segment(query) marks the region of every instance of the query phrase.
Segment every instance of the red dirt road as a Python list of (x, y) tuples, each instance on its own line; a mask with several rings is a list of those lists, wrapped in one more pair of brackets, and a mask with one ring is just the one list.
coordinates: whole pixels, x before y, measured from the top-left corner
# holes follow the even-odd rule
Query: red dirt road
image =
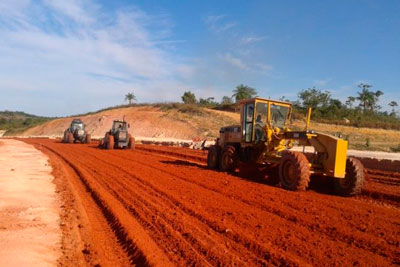
[[(263, 179), (231, 175), (206, 169), (202, 163), (207, 155), (202, 151), (138, 145), (136, 150), (100, 150), (95, 145), (61, 144), (53, 140), (25, 139), (24, 141), (35, 145), (50, 156), (55, 175), (65, 182), (60, 182), (59, 188), (66, 202), (64, 220), (71, 231), (64, 229), (63, 252), (62, 264), (100, 264), (105, 266), (133, 264), (146, 265), (213, 265), (238, 265), (242, 266), (259, 265), (335, 265), (339, 266), (362, 265), (381, 265), (400, 264), (400, 219), (399, 176), (395, 174), (369, 171), (369, 180), (362, 195), (355, 198), (341, 198), (321, 189), (317, 182), (307, 192), (290, 192), (277, 187), (267, 185)], [(78, 215), (71, 216), (72, 209), (77, 211)], [(80, 248), (82, 255), (75, 253)]]

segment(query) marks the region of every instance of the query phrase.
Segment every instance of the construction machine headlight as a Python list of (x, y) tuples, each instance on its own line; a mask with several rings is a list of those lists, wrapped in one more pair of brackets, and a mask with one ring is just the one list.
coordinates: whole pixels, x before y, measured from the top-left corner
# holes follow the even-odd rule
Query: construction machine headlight
[(77, 132), (79, 136), (85, 135), (84, 134), (84, 130), (78, 130), (78, 132)]

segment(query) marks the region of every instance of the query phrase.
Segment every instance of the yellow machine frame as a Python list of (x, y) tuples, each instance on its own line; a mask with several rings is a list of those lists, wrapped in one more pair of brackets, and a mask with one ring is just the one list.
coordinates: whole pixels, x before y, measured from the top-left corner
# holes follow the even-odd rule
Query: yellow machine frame
[[(240, 102), (241, 106), (241, 124), (242, 130), (239, 137), (240, 137), (242, 147), (254, 146), (256, 121), (255, 119), (257, 103), (262, 103), (267, 104), (267, 120), (265, 125), (266, 141), (262, 144), (258, 144), (260, 153), (257, 161), (258, 163), (267, 162), (274, 162), (279, 163), (281, 157), (281, 153), (285, 150), (293, 147), (293, 142), (297, 141), (300, 147), (302, 145), (304, 150), (306, 146), (314, 147), (314, 152), (309, 155), (314, 158), (310, 162), (311, 172), (338, 178), (344, 178), (346, 173), (346, 165), (348, 142), (344, 140), (330, 135), (307, 130), (309, 129), (311, 114), (311, 108), (307, 113), (305, 131), (298, 132), (289, 130), (289, 125), (292, 112), (292, 105), (291, 103), (260, 98), (252, 98)], [(253, 103), (253, 120), (252, 137), (251, 142), (245, 142), (242, 135), (245, 133), (244, 124), (244, 109), (248, 103)], [(285, 122), (283, 127), (274, 127), (271, 122), (271, 104), (289, 108)]]

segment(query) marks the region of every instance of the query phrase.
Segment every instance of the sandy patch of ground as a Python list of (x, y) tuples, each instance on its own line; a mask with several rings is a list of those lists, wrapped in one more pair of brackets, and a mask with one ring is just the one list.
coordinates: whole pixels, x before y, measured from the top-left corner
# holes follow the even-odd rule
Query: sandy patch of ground
[(59, 228), (59, 214), (55, 190), (55, 186), (52, 182), (51, 168), (47, 162), (48, 158), (32, 146), (22, 142), (8, 139), (1, 141), (0, 150), (0, 266), (55, 266), (60, 255), (60, 248), (61, 232)]

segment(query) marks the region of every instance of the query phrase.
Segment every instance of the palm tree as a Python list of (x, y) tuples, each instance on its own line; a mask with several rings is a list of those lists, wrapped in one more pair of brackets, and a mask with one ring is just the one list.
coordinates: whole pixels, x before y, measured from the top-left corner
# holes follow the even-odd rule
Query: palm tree
[(248, 86), (246, 86), (242, 84), (241, 84), (236, 87), (236, 89), (232, 92), (235, 93), (231, 96), (235, 98), (236, 102), (238, 102), (241, 100), (251, 98), (257, 95), (257, 93), (255, 89)]
[(358, 96), (356, 99), (360, 101), (360, 105), (363, 109), (365, 112), (365, 110), (373, 108), (375, 100), (375, 94), (371, 91), (368, 89), (372, 87), (373, 86), (366, 84), (361, 83), (357, 86), (363, 90), (360, 92), (358, 92)]
[(398, 105), (399, 104), (395, 101), (391, 101), (388, 105), (392, 107), (392, 114), (395, 114), (395, 109)]
[(352, 96), (349, 96), (346, 101), (345, 103), (351, 110), (354, 100), (355, 102), (356, 98)]
[(132, 101), (136, 101), (136, 98), (134, 94), (132, 93), (128, 93), (127, 95), (126, 93), (125, 100), (126, 101), (130, 102), (129, 103), (130, 106), (132, 102)]

